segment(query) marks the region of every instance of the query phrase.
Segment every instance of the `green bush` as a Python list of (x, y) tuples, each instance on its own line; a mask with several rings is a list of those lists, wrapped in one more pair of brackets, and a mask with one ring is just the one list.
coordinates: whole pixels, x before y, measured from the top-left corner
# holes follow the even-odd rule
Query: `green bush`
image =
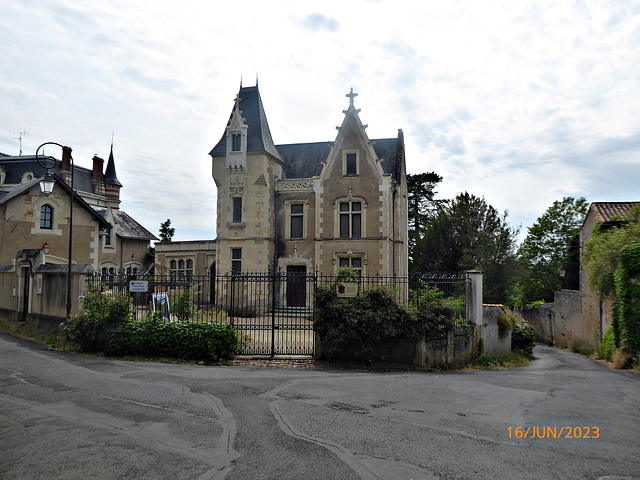
[(201, 360), (212, 362), (232, 358), (237, 341), (237, 335), (235, 331), (230, 325), (222, 324), (183, 322), (164, 322), (153, 317), (143, 321), (129, 321), (120, 323), (106, 333), (104, 346), (106, 355), (142, 355), (146, 356), (178, 358), (190, 360)]
[(322, 339), (323, 347), (329, 358), (339, 358), (356, 360), (366, 358), (374, 352), (378, 351), (379, 345), (397, 338), (417, 338), (422, 329), (415, 315), (404, 306), (396, 302), (394, 290), (388, 287), (380, 286), (366, 288), (355, 298), (339, 298), (336, 293), (335, 284), (318, 287), (316, 291), (316, 313), (314, 317), (314, 327)]
[(196, 317), (199, 308), (195, 302), (196, 289), (198, 286), (188, 288), (183, 288), (181, 292), (173, 298), (170, 305), (171, 313), (175, 315), (179, 321), (186, 321)]
[(578, 337), (573, 337), (570, 342), (569, 347), (573, 352), (585, 356), (589, 356), (596, 352), (596, 348), (590, 343), (585, 341)]
[(504, 310), (501, 314), (498, 319), (498, 335), (500, 339), (505, 339), (510, 331), (512, 331), (518, 321), (517, 317), (513, 314)]
[(598, 354), (600, 358), (605, 360), (611, 362), (613, 358), (613, 354), (616, 349), (614, 339), (614, 327), (609, 327), (605, 333), (601, 342), (598, 349)]
[(444, 296), (444, 292), (435, 287), (431, 287), (424, 283), (422, 283), (419, 288), (411, 291), (410, 296), (410, 302), (421, 326), (419, 335), (434, 329), (443, 330), (454, 326), (463, 325), (467, 323), (464, 317), (465, 309), (464, 297), (458, 297), (448, 298)]
[(64, 339), (76, 345), (83, 351), (88, 352), (96, 352), (102, 350), (105, 333), (111, 328), (130, 319), (132, 313), (131, 298), (125, 294), (112, 295), (107, 292), (103, 292), (99, 288), (84, 294), (81, 298), (82, 306), (81, 311), (64, 322), (61, 331)]
[(532, 358), (533, 356), (533, 350), (535, 346), (535, 328), (526, 321), (522, 321), (515, 324), (512, 331), (511, 344), (511, 348), (513, 352), (520, 352)]
[(315, 294), (316, 302), (316, 313), (314, 317), (314, 327), (322, 340), (323, 350), (330, 359), (341, 359), (358, 360), (369, 359), (383, 348), (384, 344), (398, 339), (414, 341), (423, 337), (430, 331), (446, 328), (466, 322), (459, 312), (464, 312), (464, 301), (460, 299), (449, 299), (444, 297), (441, 291), (434, 289), (421, 289), (419, 298), (413, 293), (412, 300), (415, 307), (408, 307), (396, 301), (397, 293), (393, 287), (379, 286), (364, 288), (356, 297), (348, 298), (338, 297), (335, 283), (318, 287)]

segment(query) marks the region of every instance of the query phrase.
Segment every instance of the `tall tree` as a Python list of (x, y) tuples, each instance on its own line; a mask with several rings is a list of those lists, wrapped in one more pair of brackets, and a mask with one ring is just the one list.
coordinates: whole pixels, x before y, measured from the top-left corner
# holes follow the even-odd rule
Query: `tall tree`
[(430, 218), (434, 216), (437, 206), (442, 201), (434, 200), (436, 185), (442, 181), (442, 177), (434, 172), (428, 172), (417, 174), (407, 174), (408, 201), (408, 220), (409, 242), (409, 258), (413, 260), (413, 251), (418, 240), (426, 228)]
[(484, 198), (480, 198), (465, 192), (459, 194), (450, 203), (441, 206), (432, 220), (426, 228), (424, 235), (417, 243), (415, 248), (414, 271), (434, 273), (457, 273), (477, 268), (484, 272), (484, 301), (492, 303), (506, 303), (506, 292), (510, 284), (510, 275), (515, 258), (516, 239), (519, 229), (511, 227), (507, 221), (508, 213), (501, 214), (493, 207), (487, 204)]
[(175, 233), (175, 228), (171, 228), (171, 220), (167, 219), (165, 222), (161, 223), (159, 233), (161, 242), (171, 242), (173, 237)]
[(534, 301), (543, 300), (549, 302), (553, 301), (555, 292), (563, 288), (577, 289), (579, 285), (579, 230), (588, 209), (588, 202), (583, 198), (564, 197), (561, 201), (555, 201), (536, 221), (528, 230), (528, 234), (518, 250), (519, 269), (517, 286), (512, 297), (512, 303), (518, 306), (523, 306)]

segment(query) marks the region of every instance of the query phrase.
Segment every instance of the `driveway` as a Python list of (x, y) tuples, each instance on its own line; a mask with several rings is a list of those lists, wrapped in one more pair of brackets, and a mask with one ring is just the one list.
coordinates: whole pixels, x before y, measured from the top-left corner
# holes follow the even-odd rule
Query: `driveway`
[(2, 333), (0, 337), (0, 477), (4, 479), (385, 479), (555, 479), (640, 478), (640, 376), (632, 372), (616, 372), (583, 357), (541, 346), (535, 349), (536, 358), (528, 368), (498, 371), (379, 373), (274, 367), (220, 367), (113, 361), (54, 351)]

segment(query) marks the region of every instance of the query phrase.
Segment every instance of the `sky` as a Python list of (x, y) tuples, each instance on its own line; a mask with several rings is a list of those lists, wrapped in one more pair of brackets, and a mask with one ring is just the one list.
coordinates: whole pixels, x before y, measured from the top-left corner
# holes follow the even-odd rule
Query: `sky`
[[(222, 136), (240, 86), (258, 85), (275, 144), (334, 141), (348, 105), (348, 90), (358, 93), (355, 102), (370, 139), (396, 137), (399, 128), (404, 132), (408, 174), (434, 171), (443, 177), (436, 198), (447, 199), (467, 190), (502, 212), (507, 211), (509, 224), (522, 227), (520, 239), (553, 202), (566, 196), (584, 197), (589, 201), (640, 201), (640, 1), (396, 0), (255, 1), (231, 2), (196, 0), (167, 1), (11, 0), (3, 3), (0, 16), (0, 153), (18, 155), (22, 131), (22, 153), (32, 155), (41, 143), (52, 141), (72, 147), (75, 165), (91, 168), (94, 153), (107, 160), (112, 138), (118, 178), (123, 185), (121, 208), (158, 236), (159, 225), (168, 218), (176, 230), (174, 240), (215, 239), (216, 192), (208, 153)], [(60, 150), (46, 148), (45, 153), (60, 157)]]

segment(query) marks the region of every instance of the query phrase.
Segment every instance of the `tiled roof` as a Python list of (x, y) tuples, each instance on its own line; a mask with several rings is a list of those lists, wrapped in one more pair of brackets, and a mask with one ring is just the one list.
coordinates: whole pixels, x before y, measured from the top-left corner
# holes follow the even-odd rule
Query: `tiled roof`
[(631, 210), (635, 206), (640, 204), (640, 202), (593, 202), (591, 206), (599, 222), (604, 224), (605, 223), (610, 222), (613, 217), (618, 217), (622, 216)]

